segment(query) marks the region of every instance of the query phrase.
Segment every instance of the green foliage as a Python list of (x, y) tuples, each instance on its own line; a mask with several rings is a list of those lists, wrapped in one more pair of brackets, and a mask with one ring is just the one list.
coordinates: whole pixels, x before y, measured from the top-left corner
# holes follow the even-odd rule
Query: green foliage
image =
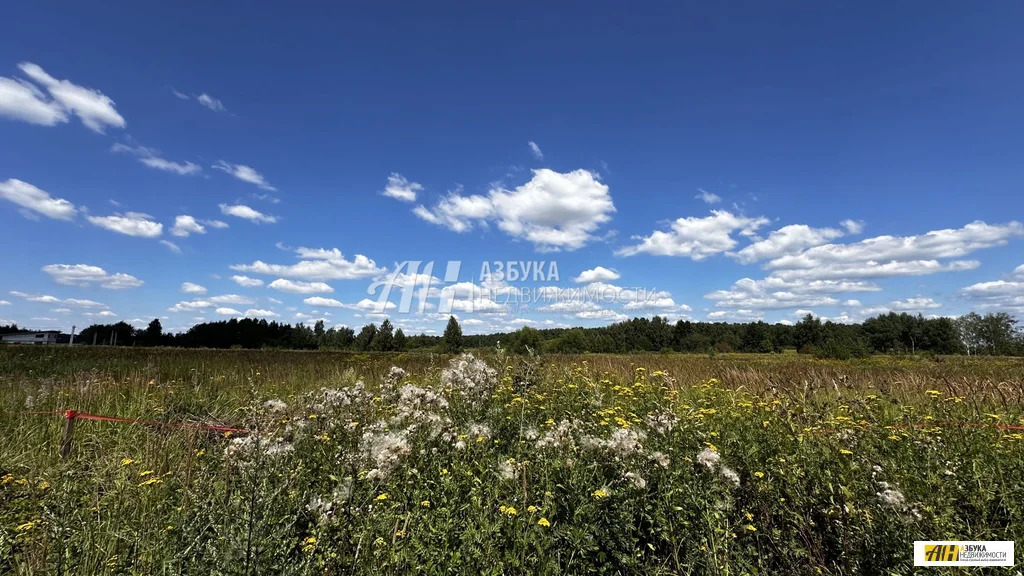
[(456, 354), (462, 351), (463, 343), (463, 339), (461, 327), (454, 316), (450, 316), (449, 320), (445, 329), (443, 337), (444, 349), (446, 353), (452, 354)]
[[(912, 541), (935, 538), (1023, 540), (1024, 506), (1019, 496), (1024, 477), (1020, 433), (997, 427), (1024, 419), (1020, 359), (952, 358), (941, 366), (909, 356), (843, 361), (792, 355), (705, 357), (676, 355), (586, 356), (586, 362), (496, 355), (492, 370), (461, 356), (448, 365), (426, 355), (407, 355), (402, 371), (390, 370), (389, 355), (328, 352), (9, 347), (0, 351), (0, 409), (0, 437), (18, 439), (0, 445), (0, 573), (147, 574), (897, 574), (912, 573)], [(59, 410), (74, 405), (96, 413), (172, 422), (224, 422), (258, 432), (232, 436), (189, 429), (79, 420), (70, 459), (56, 455), (60, 419), (18, 412)], [(945, 383), (978, 382), (973, 390)]]

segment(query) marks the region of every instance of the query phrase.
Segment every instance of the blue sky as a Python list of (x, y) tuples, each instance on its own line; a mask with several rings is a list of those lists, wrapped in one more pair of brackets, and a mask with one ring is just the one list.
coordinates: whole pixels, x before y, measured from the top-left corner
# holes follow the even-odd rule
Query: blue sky
[[(0, 289), (0, 321), (50, 329), (125, 319), (141, 325), (158, 316), (168, 330), (239, 315), (359, 326), (386, 316), (409, 332), (440, 330), (449, 308), (472, 333), (533, 326), (600, 325), (638, 314), (709, 320), (792, 321), (807, 311), (840, 321), (856, 321), (889, 309), (939, 316), (997, 309), (1024, 314), (1024, 194), (1024, 71), (1021, 3), (722, 3), (704, 6), (663, 3), (625, 9), (620, 3), (487, 5), (425, 4), (356, 6), (262, 3), (22, 4), (7, 9), (10, 25), (0, 37), (0, 226), (6, 232)], [(411, 260), (435, 262), (425, 310), (406, 314), (367, 290)], [(480, 277), (483, 262), (554, 262), (560, 278), (534, 282)], [(530, 293), (531, 302), (510, 309), (511, 290)], [(447, 261), (463, 262), (457, 280), (444, 281)]]

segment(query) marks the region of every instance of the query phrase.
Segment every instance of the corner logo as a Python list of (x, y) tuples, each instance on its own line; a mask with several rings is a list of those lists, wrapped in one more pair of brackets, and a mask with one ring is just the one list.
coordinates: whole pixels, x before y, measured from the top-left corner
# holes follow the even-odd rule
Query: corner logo
[(1014, 541), (914, 541), (914, 566), (1014, 566)]

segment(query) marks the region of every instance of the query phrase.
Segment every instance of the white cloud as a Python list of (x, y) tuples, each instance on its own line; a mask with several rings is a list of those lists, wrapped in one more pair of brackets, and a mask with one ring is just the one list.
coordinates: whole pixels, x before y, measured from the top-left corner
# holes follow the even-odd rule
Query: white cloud
[(0, 77), (0, 115), (32, 124), (51, 126), (67, 121), (67, 115), (64, 109), (57, 102), (47, 100), (46, 96), (35, 85), (23, 80)]
[(173, 88), (171, 88), (172, 93), (178, 98), (184, 100), (189, 100), (190, 96), (187, 94), (181, 92)]
[(771, 310), (798, 307), (830, 306), (838, 303), (837, 299), (828, 295), (849, 292), (868, 292), (881, 290), (881, 286), (861, 281), (826, 280), (806, 281), (789, 281), (773, 277), (760, 280), (745, 278), (736, 281), (730, 290), (716, 290), (705, 295), (706, 298), (715, 302), (716, 307), (725, 308)]
[(186, 237), (192, 234), (205, 234), (206, 230), (193, 216), (187, 215), (176, 216), (174, 225), (170, 231), (172, 235), (180, 237)]
[(901, 311), (914, 311), (938, 308), (943, 305), (935, 301), (931, 298), (925, 297), (913, 297), (902, 300), (893, 301), (890, 305), (892, 310)]
[(249, 220), (256, 223), (275, 223), (278, 217), (264, 214), (246, 205), (234, 205), (220, 204), (219, 207), (223, 214), (245, 219)]
[(224, 111), (225, 107), (221, 101), (205, 93), (201, 93), (196, 99), (202, 105), (213, 111)]
[(1017, 222), (994, 226), (977, 220), (961, 228), (932, 231), (922, 235), (901, 237), (884, 235), (848, 244), (827, 244), (810, 248), (798, 254), (785, 255), (771, 260), (766, 266), (778, 276), (791, 279), (863, 278), (919, 275), (945, 271), (957, 271), (977, 268), (978, 262), (955, 260), (943, 262), (939, 259), (960, 258), (977, 250), (1005, 245), (1011, 238), (1024, 235), (1024, 226)]
[(102, 268), (95, 266), (83, 264), (53, 264), (42, 267), (42, 271), (50, 275), (57, 284), (86, 287), (97, 286), (109, 289), (122, 289), (140, 287), (144, 282), (131, 275), (122, 273), (109, 274)]
[(255, 303), (255, 300), (249, 297), (236, 294), (227, 294), (206, 298), (211, 302), (217, 304), (247, 305), (251, 305)]
[(201, 220), (200, 223), (211, 228), (218, 229), (223, 229), (229, 227), (228, 223), (218, 220)]
[(234, 275), (230, 278), (237, 284), (244, 287), (258, 287), (263, 286), (264, 283), (263, 280), (253, 278), (241, 275)]
[(603, 282), (610, 281), (619, 279), (621, 275), (615, 270), (597, 266), (595, 268), (583, 271), (580, 275), (573, 279), (574, 282), (579, 283)]
[(785, 255), (797, 253), (810, 247), (817, 246), (844, 235), (843, 231), (832, 228), (814, 228), (801, 224), (785, 226), (770, 233), (768, 238), (754, 242), (738, 251), (735, 256), (741, 263), (746, 264), (768, 259), (775, 259)]
[(235, 271), (299, 279), (320, 281), (365, 278), (379, 275), (387, 270), (376, 265), (374, 261), (358, 253), (353, 260), (347, 260), (338, 249), (313, 249), (301, 247), (295, 250), (302, 260), (292, 265), (269, 264), (259, 260), (247, 265), (242, 264), (230, 266)]
[(721, 202), (721, 197), (715, 194), (702, 189), (698, 189), (700, 193), (694, 197), (700, 199), (704, 202), (708, 204), (713, 204)]
[(707, 319), (715, 321), (749, 322), (763, 320), (763, 314), (758, 311), (746, 309), (740, 309), (736, 310), (718, 310), (707, 313)]
[(130, 146), (116, 142), (111, 148), (113, 152), (130, 154), (136, 156), (142, 164), (152, 168), (181, 175), (192, 175), (200, 173), (202, 169), (199, 165), (191, 162), (187, 162), (181, 163), (172, 161), (159, 157), (157, 151), (143, 146)]
[(595, 320), (602, 320), (610, 322), (620, 322), (630, 319), (628, 315), (608, 309), (599, 309), (597, 310), (587, 310), (581, 311), (575, 314), (575, 317), (582, 319)]
[(294, 281), (282, 278), (278, 278), (269, 284), (267, 287), (284, 292), (301, 294), (324, 293), (328, 293), (333, 292), (333, 288), (324, 282), (312, 282)]
[(382, 194), (386, 196), (407, 202), (415, 202), (417, 193), (423, 190), (423, 186), (415, 182), (410, 182), (404, 177), (397, 173), (392, 173), (388, 178), (388, 183)]
[(241, 316), (240, 312), (232, 308), (224, 307), (220, 307), (215, 309), (215, 313), (222, 316)]
[(727, 211), (713, 210), (712, 215), (702, 218), (695, 217), (679, 218), (672, 223), (670, 231), (654, 231), (650, 236), (633, 238), (643, 240), (640, 244), (620, 249), (618, 253), (626, 256), (644, 253), (656, 255), (689, 257), (694, 260), (700, 260), (733, 249), (738, 242), (730, 235), (736, 231), (745, 236), (752, 236), (759, 227), (769, 223), (768, 219), (762, 217), (752, 218), (734, 215)]
[(144, 213), (128, 212), (123, 214), (117, 213), (110, 216), (86, 216), (87, 220), (94, 225), (103, 228), (122, 234), (130, 236), (152, 238), (159, 237), (162, 233), (163, 225), (152, 220), (150, 216)]
[(105, 304), (91, 300), (74, 298), (62, 299), (49, 295), (31, 294), (18, 291), (9, 291), (12, 296), (18, 297), (30, 302), (53, 304), (62, 304), (70, 306), (85, 308), (109, 308)]
[(167, 310), (173, 312), (189, 312), (213, 307), (212, 303), (205, 300), (193, 300), (191, 301), (182, 301), (177, 303)]
[(4, 300), (0, 300), (0, 306), (5, 306), (10, 305), (12, 304), (8, 301)]
[(73, 219), (77, 212), (77, 208), (70, 202), (66, 200), (53, 198), (46, 192), (26, 182), (15, 179), (9, 179), (0, 183), (0, 198), (7, 200), (21, 207), (25, 210), (32, 211), (54, 219), (67, 220)]
[(595, 238), (594, 234), (601, 225), (611, 220), (611, 215), (615, 210), (607, 185), (600, 182), (595, 174), (583, 169), (562, 174), (548, 169), (533, 170), (533, 179), (511, 191), (495, 185), (486, 196), (477, 195), (465, 196), (452, 192), (431, 209), (421, 205), (414, 208), (414, 214), (424, 220), (458, 232), (470, 231), (475, 225), (484, 226), (492, 220), (505, 234), (531, 242), (539, 251), (576, 250)]
[[(126, 124), (124, 118), (117, 112), (113, 101), (101, 92), (78, 85), (66, 80), (59, 80), (49, 75), (39, 65), (24, 62), (18, 65), (22, 73), (33, 81), (35, 85), (20, 79), (0, 78), (0, 115), (39, 125), (51, 126), (68, 121), (71, 114), (76, 115), (87, 128), (103, 134), (107, 127), (123, 128)], [(48, 92), (49, 97), (43, 93), (40, 87)]]
[[(1024, 313), (1024, 277), (1019, 280), (1000, 280), (983, 282), (970, 285), (959, 291), (961, 295), (975, 302), (984, 310), (1009, 312), (1020, 315)], [(1018, 267), (1014, 272), (1014, 276), (1020, 278), (1022, 267)]]
[(311, 306), (326, 307), (344, 307), (343, 303), (335, 299), (321, 297), (315, 296), (317, 297), (311, 297), (304, 299), (304, 303)]
[(249, 309), (245, 311), (244, 316), (248, 318), (268, 318), (277, 317), (280, 315), (271, 310), (263, 309)]
[(272, 303), (277, 304), (279, 305), (284, 303), (280, 300), (276, 299), (272, 297), (267, 297), (267, 300), (271, 302)]
[(846, 219), (841, 222), (841, 225), (846, 229), (848, 233), (854, 235), (859, 234), (863, 231), (864, 223), (861, 221), (857, 221), (850, 219)]
[(189, 282), (183, 282), (180, 287), (180, 291), (184, 293), (197, 294), (205, 294), (208, 290), (203, 286), (197, 284)]
[(528, 144), (529, 149), (536, 159), (543, 160), (544, 156), (543, 152), (535, 142), (531, 141)]
[(225, 172), (242, 181), (253, 184), (264, 190), (271, 191), (276, 191), (276, 188), (269, 184), (262, 175), (253, 168), (245, 165), (233, 164), (220, 160), (212, 167)]

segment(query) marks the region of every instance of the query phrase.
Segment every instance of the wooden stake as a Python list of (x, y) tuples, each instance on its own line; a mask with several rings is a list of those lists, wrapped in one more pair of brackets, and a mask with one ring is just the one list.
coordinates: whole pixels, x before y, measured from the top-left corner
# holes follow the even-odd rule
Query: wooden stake
[(60, 455), (62, 459), (66, 459), (69, 455), (72, 447), (72, 442), (75, 423), (77, 412), (73, 410), (67, 410), (65, 413), (65, 423), (62, 435), (60, 447)]

